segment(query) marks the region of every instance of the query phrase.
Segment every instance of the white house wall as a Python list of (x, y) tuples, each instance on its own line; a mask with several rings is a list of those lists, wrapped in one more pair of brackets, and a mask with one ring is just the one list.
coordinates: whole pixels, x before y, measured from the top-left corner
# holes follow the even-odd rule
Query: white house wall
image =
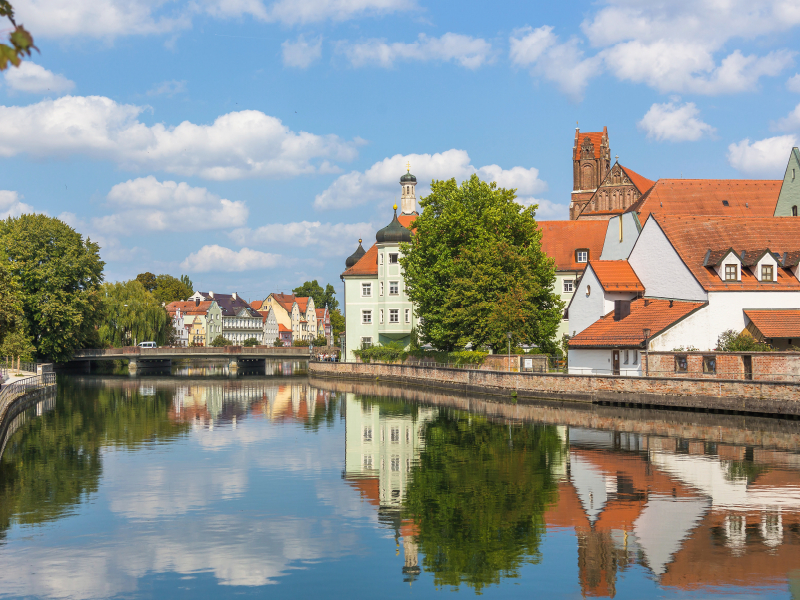
[[(570, 336), (581, 332), (600, 318), (605, 312), (605, 307), (603, 291), (599, 281), (591, 267), (587, 266), (574, 294), (569, 309), (569, 320)], [(588, 285), (591, 289), (590, 296), (586, 295)]]
[[(632, 213), (625, 213), (623, 215), (612, 217), (609, 221), (600, 260), (624, 260), (628, 258), (640, 233), (637, 217)], [(620, 240), (620, 220), (622, 223), (622, 235)]]
[(680, 299), (698, 301), (706, 301), (706, 293), (683, 262), (655, 220), (651, 217), (647, 220), (629, 257), (629, 263), (645, 288), (647, 297)]
[[(612, 348), (606, 349), (570, 349), (568, 354), (569, 374), (585, 374), (612, 375)], [(641, 353), (637, 350), (636, 364), (623, 364), (624, 349), (620, 349), (620, 376), (641, 376)], [(632, 354), (633, 350), (629, 350), (629, 361), (633, 360)]]

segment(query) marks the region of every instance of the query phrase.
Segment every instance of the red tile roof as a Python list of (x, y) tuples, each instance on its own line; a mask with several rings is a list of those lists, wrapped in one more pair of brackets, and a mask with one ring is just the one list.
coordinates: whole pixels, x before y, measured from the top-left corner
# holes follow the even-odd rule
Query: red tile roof
[(315, 309), (316, 317), (319, 319), (324, 319), (326, 310), (325, 308), (317, 308)]
[(279, 324), (279, 331), (282, 332), (289, 332), (293, 331), (288, 327), (282, 324)]
[(651, 339), (707, 304), (698, 302), (673, 301), (658, 299), (638, 299), (631, 302), (630, 314), (619, 321), (614, 321), (614, 310), (569, 340), (570, 348), (613, 347), (643, 347), (644, 341), (643, 328), (649, 328)]
[(257, 311), (260, 311), (264, 302), (262, 301), (252, 301), (250, 304), (253, 309)]
[(401, 225), (407, 229), (412, 230), (410, 226), (413, 222), (419, 215), (404, 215), (402, 214), (397, 217)]
[(377, 255), (378, 257), (377, 245), (373, 244), (357, 263), (343, 273), (344, 276), (359, 276), (378, 275)]
[(767, 309), (751, 310), (744, 310), (745, 314), (765, 338), (800, 338), (800, 310)]
[(171, 313), (174, 313), (179, 308), (183, 314), (197, 315), (200, 314), (206, 314), (208, 310), (212, 305), (212, 301), (203, 301), (196, 305), (195, 301), (178, 301), (170, 303), (166, 306), (166, 310)]
[(581, 148), (586, 137), (589, 137), (594, 147), (594, 158), (600, 158), (600, 151), (602, 142), (603, 132), (579, 132), (578, 137), (578, 142), (577, 146), (574, 150), (574, 159), (577, 160), (581, 158)]
[(629, 264), (627, 260), (597, 260), (590, 263), (593, 271), (599, 280), (603, 288), (607, 292), (644, 292), (645, 288)]
[[(641, 223), (652, 213), (682, 215), (747, 216), (760, 217), (773, 216), (782, 182), (781, 180), (748, 180), (730, 179), (726, 180), (690, 179), (659, 179), (646, 194), (630, 207), (627, 212), (637, 212)], [(722, 201), (728, 202), (727, 207)]]
[(306, 313), (309, 297), (295, 297), (295, 301), (297, 302), (298, 306), (299, 309), (302, 314)]
[(779, 266), (776, 270), (777, 283), (759, 282), (748, 268), (743, 268), (741, 282), (724, 282), (712, 267), (703, 267), (707, 251), (732, 248), (739, 256), (744, 249), (767, 248), (774, 253), (792, 252), (800, 248), (800, 219), (793, 217), (726, 217), (682, 216), (654, 214), (653, 218), (663, 231), (681, 258), (703, 288), (707, 291), (800, 291), (800, 283), (790, 270)]
[(637, 173), (631, 169), (620, 165), (621, 169), (626, 173), (633, 184), (642, 194), (646, 193), (655, 183), (655, 182)]
[(583, 271), (587, 263), (576, 263), (575, 249), (589, 249), (589, 259), (599, 259), (604, 243), (608, 222), (604, 220), (600, 221), (584, 220), (571, 220), (569, 221), (539, 221), (538, 224), (542, 232), (542, 248), (544, 252), (555, 260), (557, 271)]

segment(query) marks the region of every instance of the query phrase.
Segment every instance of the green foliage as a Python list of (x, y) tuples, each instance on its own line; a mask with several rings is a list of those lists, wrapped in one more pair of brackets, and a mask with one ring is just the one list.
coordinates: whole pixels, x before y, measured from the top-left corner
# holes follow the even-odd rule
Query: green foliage
[(284, 346), (284, 342), (279, 338), (276, 338), (273, 344), (275, 348), (276, 347), (282, 347)]
[(229, 346), (233, 345), (231, 341), (224, 337), (220, 334), (211, 342), (210, 346), (215, 347), (222, 347)]
[(541, 233), (535, 221), (535, 206), (524, 208), (515, 202), (515, 191), (498, 188), (495, 183), (485, 183), (474, 175), (459, 187), (454, 180), (432, 182), (430, 195), (419, 200), (424, 212), (415, 220), (416, 233), (410, 244), (403, 245), (401, 263), (405, 273), (406, 290), (421, 320), (420, 331), (422, 340), (441, 350), (452, 351), (471, 343), (477, 347), (488, 346), (501, 353), (507, 344), (506, 332), (512, 332), (512, 346), (531, 342), (551, 354), (555, 349), (554, 338), (565, 304), (553, 290), (555, 279), (554, 262), (541, 251)]
[(4, 360), (4, 357), (18, 357), (24, 362), (33, 362), (36, 351), (31, 338), (27, 334), (24, 319), (21, 314), (17, 320), (15, 327), (8, 332), (4, 337), (0, 349), (0, 360)]
[(156, 277), (153, 273), (149, 272), (145, 272), (137, 275), (136, 279), (147, 291), (152, 293), (155, 289), (157, 285)]
[(8, 261), (4, 257), (0, 248), (0, 345), (2, 345), (4, 340), (7, 335), (15, 330), (20, 325), (24, 326), (24, 317), (23, 308), (21, 300), (21, 290), (19, 285), (12, 273)]
[(303, 340), (297, 339), (299, 340), (294, 340), (292, 344), (295, 347), (309, 347), (310, 343), (308, 340)]
[(691, 345), (686, 345), (688, 346), (680, 346), (672, 349), (673, 352), (694, 352), (699, 350), (698, 348)]
[(251, 337), (252, 338), (248, 338), (241, 344), (245, 347), (253, 347), (259, 345), (259, 341), (255, 338)]
[(353, 353), (366, 364), (373, 361), (386, 362), (392, 362), (403, 361), (409, 355), (406, 351), (405, 346), (402, 342), (391, 342), (385, 345), (377, 345), (354, 350)]
[(0, 221), (0, 252), (5, 253), (10, 273), (18, 284), (27, 334), (31, 336), (38, 356), (59, 362), (68, 361), (76, 349), (97, 343), (96, 327), (102, 318), (100, 285), (104, 263), (100, 258), (98, 245), (83, 237), (62, 221), (37, 213)]
[(313, 346), (318, 347), (327, 346), (328, 344), (327, 338), (323, 335), (319, 335), (312, 343)]
[(345, 318), (342, 314), (338, 308), (329, 311), (331, 323), (332, 334), (334, 341), (338, 340), (340, 334), (345, 331)]
[(315, 308), (323, 308), (327, 306), (330, 312), (338, 308), (339, 304), (335, 297), (335, 289), (330, 283), (323, 289), (316, 279), (311, 282), (307, 281), (302, 285), (292, 290), (293, 295), (301, 297), (313, 297)]
[[(194, 286), (192, 281), (189, 277), (188, 275), (182, 274), (180, 278), (181, 283), (183, 283), (188, 289), (193, 290)], [(194, 294), (189, 294), (189, 296), (193, 295)]]
[(100, 343), (105, 347), (118, 347), (129, 346), (145, 341), (155, 341), (159, 346), (166, 345), (170, 338), (173, 330), (171, 319), (166, 311), (156, 299), (144, 287), (137, 279), (125, 282), (107, 283), (102, 286), (103, 310), (103, 320), (99, 330)]
[(488, 353), (479, 351), (457, 351), (448, 353), (444, 352), (424, 351), (418, 348), (407, 347), (401, 342), (391, 342), (385, 345), (377, 345), (356, 350), (352, 352), (363, 361), (367, 363), (375, 361), (382, 362), (392, 362), (405, 361), (409, 356), (442, 364), (464, 365), (469, 364), (482, 364)]
[(465, 583), (479, 592), (487, 585), (499, 583), (501, 577), (517, 577), (524, 562), (538, 563), (540, 542), (545, 531), (543, 513), (548, 506), (557, 500), (558, 477), (553, 474), (553, 467), (560, 464), (566, 451), (555, 427), (542, 425), (518, 427), (492, 423), (473, 414), (442, 412), (424, 428), (425, 445), (418, 462), (412, 469), (406, 503), (406, 518), (412, 518), (418, 529), (416, 540), (423, 560), (422, 567), (433, 575), (435, 585), (458, 586)]
[(168, 275), (161, 274), (156, 277), (156, 286), (153, 292), (154, 296), (158, 302), (168, 304), (175, 301), (186, 301), (193, 293), (192, 288), (188, 286), (180, 280)]
[(475, 351), (465, 351), (457, 351), (449, 353), (448, 357), (450, 362), (457, 365), (466, 364), (482, 364), (489, 352)]
[(739, 333), (731, 329), (725, 331), (719, 335), (717, 343), (716, 351), (737, 352), (764, 352), (775, 351), (769, 344), (756, 341), (746, 330)]
[(9, 35), (9, 44), (0, 44), (0, 70), (7, 69), (10, 63), (17, 67), (20, 66), (22, 57), (26, 56), (30, 56), (33, 49), (38, 50), (34, 44), (31, 34), (21, 25), (16, 24), (14, 16), (14, 10), (11, 4), (8, 0), (0, 0), (0, 17), (4, 17), (8, 18), (14, 28)]

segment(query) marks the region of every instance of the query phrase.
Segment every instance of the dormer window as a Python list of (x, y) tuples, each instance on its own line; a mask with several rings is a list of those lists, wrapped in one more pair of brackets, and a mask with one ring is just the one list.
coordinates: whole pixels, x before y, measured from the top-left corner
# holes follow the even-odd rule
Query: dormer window
[(738, 266), (735, 264), (725, 264), (725, 281), (738, 281)]
[(727, 200), (723, 200), (722, 202), (723, 206), (729, 206), (729, 201)]
[(576, 252), (576, 263), (588, 263), (589, 253), (588, 249), (577, 249)]
[(761, 282), (774, 282), (773, 273), (773, 265), (761, 265)]

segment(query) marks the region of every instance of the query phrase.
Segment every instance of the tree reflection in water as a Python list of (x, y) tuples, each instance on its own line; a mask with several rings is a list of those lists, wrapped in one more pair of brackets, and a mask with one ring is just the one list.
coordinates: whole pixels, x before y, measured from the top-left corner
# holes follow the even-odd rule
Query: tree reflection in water
[(413, 471), (407, 495), (406, 514), (415, 524), (417, 549), (424, 555), (423, 568), (432, 573), (436, 584), (455, 586), (465, 583), (478, 591), (507, 577), (517, 577), (522, 564), (538, 562), (540, 541), (545, 530), (543, 516), (546, 507), (557, 499), (558, 475), (554, 466), (564, 464), (566, 447), (557, 427), (544, 425), (515, 426), (493, 423), (483, 418), (461, 413), (443, 411), (425, 427), (425, 446)]

